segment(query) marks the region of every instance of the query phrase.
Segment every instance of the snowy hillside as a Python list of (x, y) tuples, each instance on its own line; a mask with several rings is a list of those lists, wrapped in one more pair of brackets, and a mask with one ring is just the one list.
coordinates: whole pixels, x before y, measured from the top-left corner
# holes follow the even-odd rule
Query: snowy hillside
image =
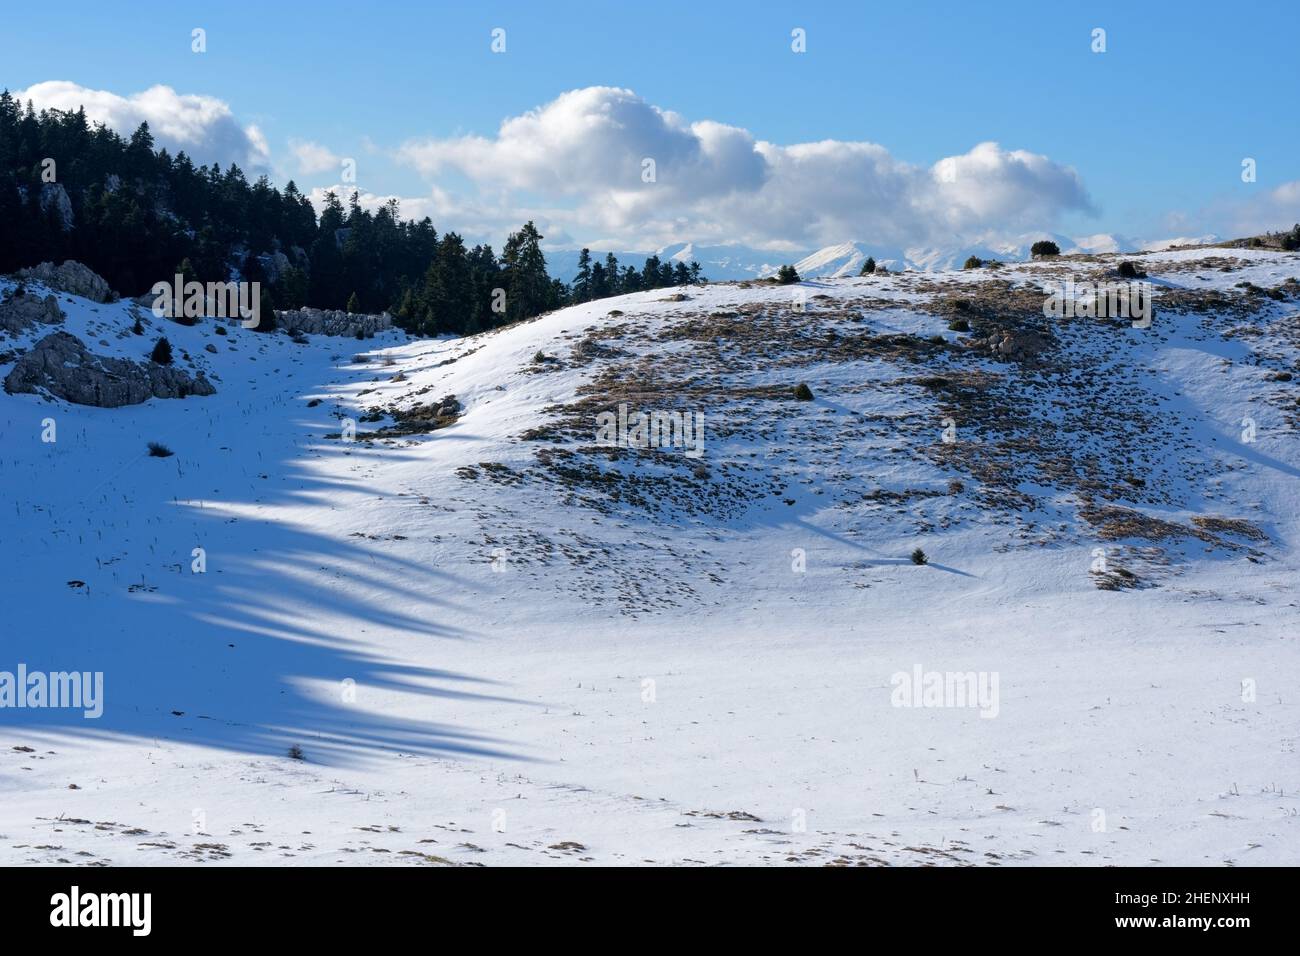
[[(103, 716), (50, 708), (3, 711), (0, 723), (0, 862), (378, 864), (1298, 864), (1297, 766), (1300, 489), (1300, 255), (1209, 248), (1134, 255), (1157, 289), (1154, 324), (1042, 315), (1047, 283), (1112, 277), (1120, 255), (1004, 266), (998, 269), (807, 280), (793, 287), (750, 281), (602, 299), (469, 339), (411, 340), (391, 331), (364, 341), (179, 326), (132, 305), (58, 296), (67, 330), (98, 355), (143, 359), (164, 330), (182, 369), (203, 373), (217, 393), (108, 409), (0, 393), (7, 618), (0, 669), (103, 671)], [(703, 416), (702, 451), (604, 444), (599, 427), (623, 411)], [(934, 706), (907, 682), (929, 672), (976, 674), (993, 695), (971, 705)], [(47, 325), (0, 338), (0, 379), (48, 332)], [(851, 243), (817, 267), (853, 272)]]

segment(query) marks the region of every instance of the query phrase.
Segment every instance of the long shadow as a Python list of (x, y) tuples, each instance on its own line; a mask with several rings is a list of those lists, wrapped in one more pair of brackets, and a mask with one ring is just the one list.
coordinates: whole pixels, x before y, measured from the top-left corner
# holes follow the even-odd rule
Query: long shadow
[[(103, 672), (103, 716), (88, 720), (80, 708), (0, 709), (0, 722), (65, 746), (83, 737), (178, 741), (251, 754), (282, 755), (296, 745), (310, 761), (333, 764), (363, 763), (384, 753), (531, 759), (508, 741), (474, 730), (469, 719), (477, 705), (535, 707), (486, 678), (415, 662), (436, 657), (438, 644), (489, 639), (448, 622), (467, 619), (474, 588), (455, 573), (417, 560), (420, 543), (390, 534), (368, 539), (367, 514), (408, 531), (404, 509), (420, 507), (412, 496), (399, 497), (337, 467), (417, 459), (402, 448), (323, 439), (339, 426), (324, 407), (299, 415), (303, 394), (329, 387), (320, 379), (354, 374), (322, 363), (320, 377), (281, 385), (277, 396), (263, 379), (259, 403), (194, 397), (111, 410), (44, 402), (26, 395), (8, 400), (6, 434), (26, 433), (29, 419), (55, 413), (66, 440), (0, 457), (0, 473), (26, 489), (15, 521), (0, 536), (1, 571), (12, 588), (0, 648), (0, 670)], [(456, 723), (418, 717), (437, 701), (453, 703)], [(176, 451), (171, 459), (139, 454), (147, 440), (161, 440)], [(203, 548), (204, 571), (194, 574), (195, 547)], [(369, 508), (381, 492), (387, 500), (379, 512)]]

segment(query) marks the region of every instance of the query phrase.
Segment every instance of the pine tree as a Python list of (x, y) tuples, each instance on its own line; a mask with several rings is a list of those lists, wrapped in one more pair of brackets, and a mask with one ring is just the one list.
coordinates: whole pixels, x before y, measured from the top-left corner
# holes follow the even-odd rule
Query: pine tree
[(160, 365), (171, 365), (173, 360), (172, 351), (170, 344), (166, 337), (160, 337), (156, 343), (151, 353), (151, 361)]
[(511, 234), (507, 241), (503, 256), (507, 277), (507, 306), (510, 319), (515, 320), (533, 317), (553, 307), (554, 293), (546, 271), (545, 258), (540, 246), (543, 237), (537, 230), (533, 222), (529, 221), (519, 232)]
[(602, 263), (596, 263), (592, 268), (589, 284), (590, 298), (594, 300), (610, 296), (609, 285), (605, 268)]
[(627, 291), (620, 279), (621, 274), (618, 260), (612, 252), (605, 256), (605, 270), (607, 290), (607, 295), (612, 296), (622, 294)]
[(642, 272), (642, 278), (641, 287), (648, 290), (660, 287), (660, 261), (657, 255), (652, 255), (646, 259)]
[(345, 311), (350, 314), (359, 313), (361, 312), (361, 304), (355, 291), (351, 293), (346, 304)]
[(264, 332), (274, 332), (277, 328), (276, 315), (270, 289), (267, 285), (261, 285), (259, 297), (259, 323), (255, 331)]
[(573, 284), (572, 292), (573, 302), (580, 303), (588, 301), (592, 298), (590, 293), (592, 265), (590, 252), (588, 248), (583, 248), (580, 253), (577, 272)]
[(873, 257), (869, 256), (864, 262), (859, 274), (862, 276), (873, 274), (876, 270), (876, 262)]

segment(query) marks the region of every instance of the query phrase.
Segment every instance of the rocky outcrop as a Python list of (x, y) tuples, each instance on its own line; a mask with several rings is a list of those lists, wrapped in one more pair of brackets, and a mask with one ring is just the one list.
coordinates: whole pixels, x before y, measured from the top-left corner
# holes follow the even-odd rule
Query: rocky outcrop
[(53, 208), (60, 224), (61, 230), (66, 232), (72, 229), (75, 221), (74, 214), (70, 198), (64, 186), (59, 183), (43, 183), (41, 190), (39, 200), (41, 211), (47, 214)]
[(265, 275), (265, 281), (274, 284), (279, 282), (287, 270), (291, 267), (291, 263), (287, 255), (278, 251), (269, 254), (259, 255), (257, 259)]
[(986, 336), (967, 340), (970, 346), (986, 352), (996, 359), (1033, 363), (1052, 345), (1050, 339), (1041, 332), (1031, 329), (1018, 330), (1000, 329)]
[(39, 393), (42, 389), (54, 396), (76, 404), (104, 407), (115, 407), (141, 403), (151, 398), (181, 398), (191, 395), (214, 395), (215, 389), (200, 372), (195, 377), (175, 367), (95, 355), (74, 335), (60, 331), (52, 333), (39, 341), (32, 350), (19, 359), (4, 381), (5, 390), (10, 393)]
[(367, 336), (392, 328), (392, 317), (387, 313), (372, 315), (352, 313), (335, 310), (324, 310), (304, 307), (297, 310), (282, 310), (277, 312), (277, 325), (293, 332), (332, 336)]
[(26, 292), (15, 291), (0, 301), (0, 329), (13, 334), (21, 332), (36, 324), (57, 324), (65, 318), (54, 295), (47, 295), (42, 297)]
[(19, 272), (20, 278), (43, 283), (52, 289), (79, 296), (101, 303), (116, 302), (117, 296), (104, 279), (82, 264), (74, 260), (69, 260), (56, 267), (52, 262), (44, 262), (32, 268), (24, 269)]

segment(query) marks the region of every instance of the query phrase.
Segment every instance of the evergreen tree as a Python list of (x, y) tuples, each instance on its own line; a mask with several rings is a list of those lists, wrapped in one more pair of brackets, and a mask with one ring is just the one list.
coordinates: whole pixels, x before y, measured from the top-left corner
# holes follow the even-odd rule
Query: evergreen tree
[(623, 288), (620, 279), (619, 263), (613, 252), (607, 253), (604, 264), (605, 268), (607, 290), (606, 294), (611, 296), (621, 294), (627, 290)]
[(553, 288), (546, 272), (545, 258), (539, 245), (543, 237), (537, 230), (533, 222), (529, 221), (520, 231), (509, 236), (502, 257), (505, 266), (508, 314), (511, 320), (531, 318), (553, 307), (555, 302)]
[(580, 303), (588, 301), (593, 298), (591, 294), (591, 279), (592, 267), (590, 250), (584, 247), (580, 253), (577, 272), (573, 284), (572, 295), (574, 303)]
[(158, 365), (171, 365), (173, 360), (172, 351), (170, 344), (166, 337), (160, 337), (157, 341), (151, 353), (150, 360)]
[(278, 328), (274, 305), (269, 287), (264, 285), (260, 287), (259, 300), (259, 323), (255, 330), (260, 332), (274, 332)]
[[(355, 190), (344, 199), (327, 193), (318, 213), (292, 180), (281, 189), (261, 175), (252, 184), (238, 166), (198, 165), (185, 153), (158, 149), (148, 124), (142, 124), (126, 137), (87, 120), (85, 110), (37, 110), (0, 91), (0, 273), (48, 260), (77, 259), (101, 275), (123, 296), (143, 295), (156, 282), (182, 274), (182, 281), (219, 282), (238, 280), (260, 283), (272, 308), (295, 309), (303, 306), (364, 311), (393, 310), (401, 327), (414, 331), (466, 332), (536, 315), (570, 300), (583, 301), (595, 295), (584, 270), (573, 292), (547, 275), (540, 233), (531, 222), (512, 236), (500, 262), (490, 247), (478, 246), (467, 252), (459, 239), (443, 244), (429, 219), (405, 222), (395, 199), (374, 211), (364, 208)], [(73, 210), (70, 229), (57, 203), (42, 202), (44, 160), (52, 158)], [(612, 254), (605, 261), (604, 295), (632, 287)], [(507, 307), (503, 315), (492, 308), (502, 301)]]
[(592, 267), (589, 287), (590, 291), (590, 298), (594, 300), (610, 296), (610, 285), (608, 281), (605, 266), (601, 263), (597, 263)]

